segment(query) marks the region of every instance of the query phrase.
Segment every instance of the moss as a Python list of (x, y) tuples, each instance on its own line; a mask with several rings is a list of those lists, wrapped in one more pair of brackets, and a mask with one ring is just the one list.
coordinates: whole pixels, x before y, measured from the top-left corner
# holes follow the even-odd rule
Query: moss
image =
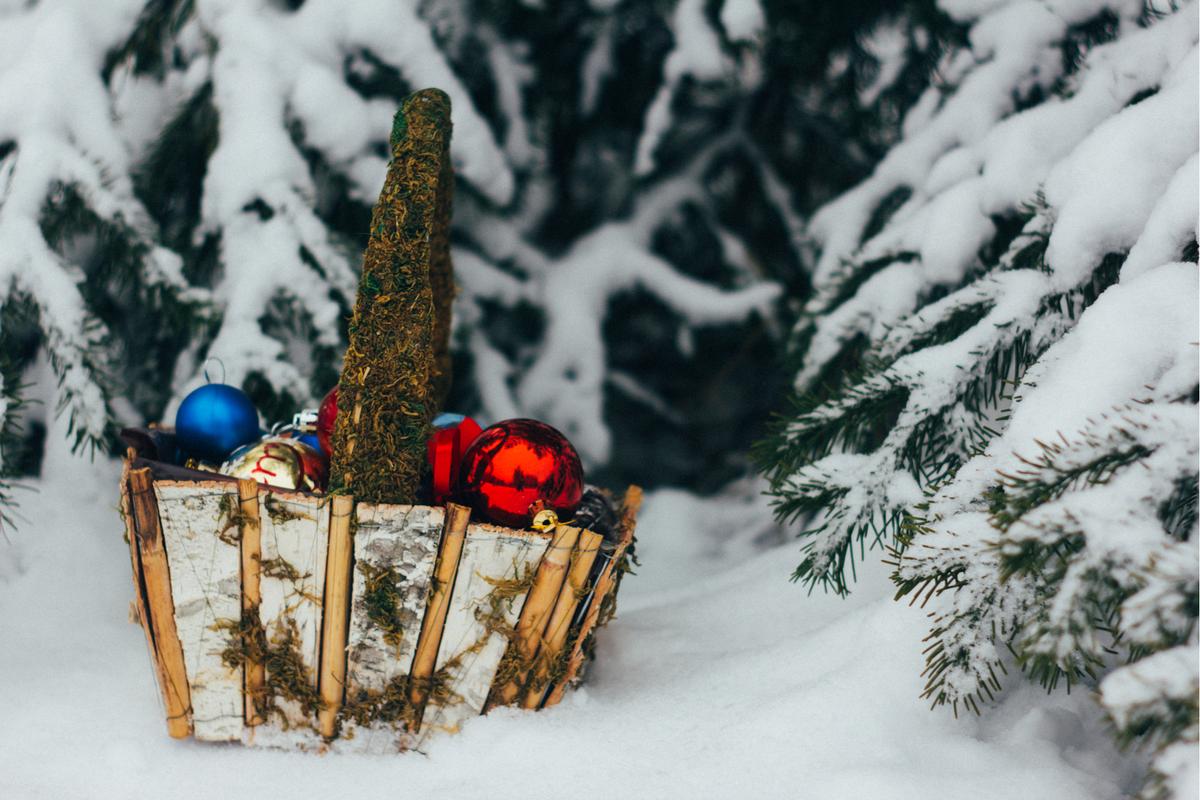
[[(411, 702), (411, 695), (415, 680), (411, 675), (393, 677), (382, 690), (369, 690), (360, 687), (347, 692), (345, 701), (339, 713), (338, 727), (340, 731), (346, 721), (352, 721), (360, 726), (367, 727), (382, 723), (397, 729), (406, 729), (415, 732), (422, 709)], [(455, 671), (461, 666), (462, 653), (423, 682), (424, 696), (427, 704), (443, 707), (462, 702), (463, 698), (450, 689)]]
[(239, 620), (218, 620), (213, 628), (230, 632), (230, 637), (221, 655), (224, 663), (232, 669), (244, 668), (247, 663), (263, 664), (266, 669), (266, 679), (262, 690), (254, 693), (253, 699), (262, 714), (276, 716), (285, 730), (290, 723), (277, 702), (281, 698), (296, 703), (307, 717), (313, 718), (323, 706), (312, 670), (305, 663), (299, 648), (300, 636), (295, 622), (289, 618), (278, 619), (269, 638), (259, 616), (259, 611), (256, 607), (245, 610)]
[(264, 504), (267, 512), (273, 523), (280, 525), (296, 520), (315, 520), (312, 516), (308, 514), (291, 510), (286, 502), (269, 493), (265, 495)]
[(370, 240), (364, 256), (361, 285), (350, 326), (351, 335), (339, 384), (339, 414), (335, 425), (330, 485), (369, 502), (413, 503), (425, 461), (425, 441), (449, 373), (448, 340), (452, 279), (450, 275), (448, 236), (452, 175), (449, 159), (450, 109), (448, 96), (437, 90), (424, 90), (406, 98), (394, 124), (391, 163), (372, 218)]
[(300, 573), (296, 567), (281, 556), (276, 558), (261, 560), (260, 564), (261, 568), (260, 575), (266, 577), (298, 583), (310, 577), (312, 573)]
[(509, 645), (498, 665), (492, 681), (492, 690), (485, 706), (499, 704), (498, 692), (507, 685), (521, 682), (533, 666), (533, 660), (523, 656), (516, 644), (516, 630), (504, 620), (512, 606), (513, 599), (528, 594), (536, 575), (536, 569), (527, 566), (524, 574), (519, 578), (507, 579), (483, 579), (494, 587), (488, 596), (488, 604), (476, 610), (476, 618), (483, 625), (485, 633), (472, 647), (481, 648), (494, 632), (508, 638)]
[(369, 620), (377, 627), (383, 631), (383, 641), (397, 651), (405, 634), (405, 624), (402, 605), (403, 600), (399, 588), (404, 580), (397, 571), (389, 566), (380, 567), (365, 563), (359, 563), (356, 567), (364, 577), (365, 589), (361, 599)]
[(218, 505), (219, 514), (224, 521), (222, 526), (217, 533), (218, 538), (223, 542), (231, 546), (239, 546), (241, 539), (241, 527), (252, 518), (242, 510), (240, 502), (234, 494), (227, 493), (221, 496)]
[(350, 719), (358, 725), (366, 727), (376, 723), (383, 723), (395, 726), (411, 727), (415, 719), (414, 709), (409, 698), (409, 676), (396, 676), (381, 690), (375, 691), (359, 688), (353, 691), (347, 691), (345, 700), (339, 715), (340, 723)]

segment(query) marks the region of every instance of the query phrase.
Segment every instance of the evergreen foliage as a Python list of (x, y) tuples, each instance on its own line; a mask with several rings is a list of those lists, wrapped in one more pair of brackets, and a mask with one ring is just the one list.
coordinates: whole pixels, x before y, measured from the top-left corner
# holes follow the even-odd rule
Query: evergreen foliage
[(1144, 744), (1155, 753), (1145, 794), (1188, 796), (1197, 737), (1197, 409), (1196, 330), (1197, 106), (1196, 5), (1161, 8), (1134, 3), (946, 3), (942, 6), (969, 29), (965, 42), (947, 44), (940, 69), (903, 123), (903, 135), (867, 180), (817, 211), (808, 227), (814, 255), (814, 289), (794, 333), (796, 405), (758, 450), (783, 518), (804, 524), (798, 581), (846, 594), (867, 547), (886, 547), (900, 597), (930, 608), (925, 697), (933, 704), (980, 712), (1016, 670), (1049, 688), (1080, 683), (1097, 690), (1121, 744)]

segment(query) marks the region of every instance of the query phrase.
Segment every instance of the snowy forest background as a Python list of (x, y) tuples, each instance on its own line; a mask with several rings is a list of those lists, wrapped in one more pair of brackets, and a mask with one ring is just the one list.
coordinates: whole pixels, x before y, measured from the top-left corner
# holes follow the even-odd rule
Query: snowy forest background
[[(561, 428), (581, 451), (591, 482), (653, 488), (639, 543), (645, 582), (610, 633), (614, 666), (598, 671), (590, 705), (565, 708), (545, 724), (506, 717), (445, 747), (487, 786), (484, 751), (505, 735), (547, 747), (587, 730), (690, 769), (667, 737), (695, 740), (695, 718), (711, 719), (712, 737), (764, 746), (713, 758), (789, 758), (806, 746), (819, 755), (764, 767), (765, 795), (785, 795), (793, 768), (823, 796), (918, 796), (951, 788), (979, 796), (1195, 796), (1197, 783), (1197, 287), (1197, 4), (1162, 0), (790, 0), (492, 2), (488, 0), (0, 0), (0, 517), (0, 631), (21, 646), (0, 657), (0, 670), (35, 681), (39, 626), (70, 622), (68, 600), (20, 623), (14, 616), (72, 569), (85, 587), (122, 586), (123, 572), (97, 577), (57, 529), (78, 524), (54, 500), (70, 494), (96, 513), (84, 533), (103, 552), (118, 426), (167, 419), (213, 357), (254, 398), (268, 424), (314, 405), (336, 380), (371, 206), (383, 180), (392, 115), (401, 96), (429, 85), (447, 90), (454, 103), (455, 376), (448, 408), (488, 421), (531, 415)], [(205, 769), (204, 753), (151, 753), (140, 739), (82, 763), (127, 765), (153, 785), (168, 779), (147, 762)], [(650, 788), (657, 773), (630, 766), (626, 791), (647, 796), (720, 796), (721, 777)], [(846, 704), (836, 670), (885, 694), (849, 695), (862, 729), (832, 720)], [(922, 738), (943, 753), (962, 753), (961, 774), (896, 742)], [(29, 789), (15, 757), (61, 741), (10, 742), (12, 788)], [(859, 758), (840, 762), (812, 739), (818, 725)], [(82, 715), (101, 733), (130, 696)], [(781, 696), (749, 694), (734, 675), (766, 676)], [(630, 730), (655, 709), (669, 719), (662, 737)], [(725, 716), (703, 700), (715, 691), (744, 700)], [(116, 634), (81, 648), (136, 650)], [(33, 711), (17, 682), (5, 706)], [(61, 782), (55, 796), (94, 796)], [(411, 766), (403, 779), (437, 782)]]

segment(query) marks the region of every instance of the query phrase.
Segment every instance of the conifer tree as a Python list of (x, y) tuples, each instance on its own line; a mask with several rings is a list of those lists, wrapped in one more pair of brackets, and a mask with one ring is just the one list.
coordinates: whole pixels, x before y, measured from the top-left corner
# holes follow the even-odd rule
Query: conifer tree
[(1146, 793), (1188, 795), (1197, 736), (1196, 364), (1197, 96), (1196, 5), (1161, 8), (1134, 3), (946, 3), (944, 7), (969, 29), (965, 45), (950, 45), (941, 68), (903, 123), (903, 136), (866, 181), (817, 211), (808, 228), (815, 254), (814, 291), (795, 330), (797, 406), (760, 450), (783, 518), (803, 520), (803, 554), (795, 579), (845, 594), (867, 546), (886, 546), (901, 598), (928, 605), (934, 622), (927, 644), (926, 697), (934, 704), (980, 712), (1016, 668), (1049, 688), (1080, 682), (1097, 689), (1120, 742), (1145, 744), (1157, 754)]

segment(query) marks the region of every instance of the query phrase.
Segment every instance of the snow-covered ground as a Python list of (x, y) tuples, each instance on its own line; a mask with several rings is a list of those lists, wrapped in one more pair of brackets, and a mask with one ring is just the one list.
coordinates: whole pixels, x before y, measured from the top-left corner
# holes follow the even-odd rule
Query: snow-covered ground
[(806, 594), (787, 580), (798, 554), (791, 543), (774, 544), (769, 510), (748, 486), (721, 500), (705, 500), (677, 490), (650, 493), (639, 527), (642, 566), (622, 589), (620, 616), (603, 634), (599, 661), (587, 686), (550, 711), (535, 714), (505, 710), (471, 723), (461, 735), (431, 742), (427, 752), (390, 756), (306, 755), (172, 741), (165, 734), (141, 631), (126, 618), (131, 592), (128, 557), (115, 504), (116, 464), (89, 466), (61, 455), (52, 444), (45, 472), (56, 476), (21, 504), (26, 520), (0, 554), (0, 799), (391, 797), (483, 798), (726, 798), (744, 795), (769, 798), (1110, 798), (1136, 783), (1129, 762), (1115, 755), (1086, 693), (1047, 695), (1016, 680), (1001, 705), (981, 719), (956, 720), (920, 701), (921, 639), (928, 627), (923, 612), (892, 601), (885, 569), (869, 556), (850, 600)]

